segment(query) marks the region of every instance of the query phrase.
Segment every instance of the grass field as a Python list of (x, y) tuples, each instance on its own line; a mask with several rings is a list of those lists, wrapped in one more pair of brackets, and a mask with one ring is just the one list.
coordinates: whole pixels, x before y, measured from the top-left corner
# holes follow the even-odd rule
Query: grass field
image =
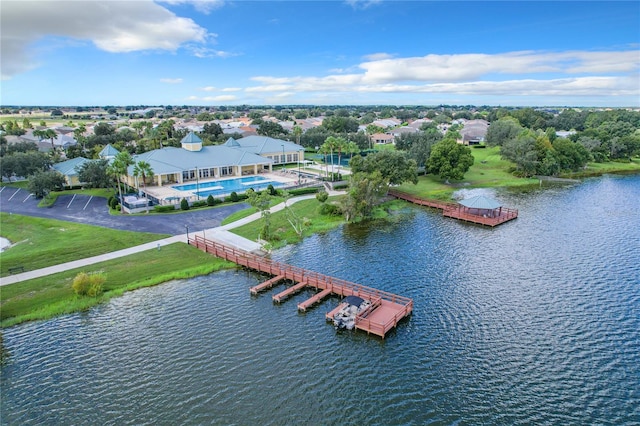
[[(302, 237), (298, 236), (291, 225), (287, 220), (285, 211), (282, 210), (271, 215), (271, 227), (272, 231), (277, 237), (277, 241), (274, 241), (274, 246), (279, 247), (291, 243), (299, 242), (303, 238), (316, 233), (324, 232), (342, 224), (344, 220), (342, 216), (331, 216), (321, 215), (318, 213), (321, 203), (314, 198), (293, 203), (291, 207), (299, 218), (307, 218), (309, 221), (309, 226), (304, 231)], [(258, 220), (231, 230), (230, 231), (255, 242), (263, 225), (263, 219)], [(327, 203), (332, 202), (338, 202), (342, 196), (330, 197)]]
[(56, 220), (31, 217), (14, 214), (0, 213), (0, 219), (2, 236), (10, 240), (14, 246), (0, 254), (0, 276), (7, 276), (9, 268), (23, 266), (25, 271), (38, 269), (53, 265), (115, 251), (164, 238), (169, 236), (157, 234), (115, 230), (94, 226)]
[[(84, 310), (122, 294), (126, 291), (154, 285), (174, 279), (180, 279), (207, 274), (225, 268), (233, 267), (233, 264), (214, 257), (184, 243), (177, 243), (167, 246), (163, 246), (161, 250), (150, 250), (125, 257), (18, 283), (0, 287), (0, 326), (5, 327), (31, 320), (45, 319), (60, 315)], [(102, 271), (106, 277), (103, 294), (99, 297), (77, 296), (71, 288), (72, 279), (80, 272), (90, 272)]]

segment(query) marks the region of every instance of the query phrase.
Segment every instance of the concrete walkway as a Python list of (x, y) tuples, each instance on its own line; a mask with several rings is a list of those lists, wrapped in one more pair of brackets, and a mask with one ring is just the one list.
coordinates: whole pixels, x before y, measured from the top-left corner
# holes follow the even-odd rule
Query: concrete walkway
[[(0, 278), (0, 286), (7, 285), (31, 279), (45, 276), (109, 260), (118, 258), (153, 249), (178, 242), (187, 242), (187, 233), (113, 252), (35, 270)], [(208, 239), (249, 252), (258, 252), (263, 248), (259, 243), (246, 239), (228, 231), (259, 219), (262, 214), (258, 212), (244, 218), (226, 225), (199, 231)], [(293, 198), (288, 201), (289, 204), (308, 199), (314, 198), (316, 194), (311, 194)], [(285, 203), (280, 203), (270, 209), (272, 214), (285, 208)], [(345, 193), (338, 191), (329, 191), (329, 195), (337, 195)]]

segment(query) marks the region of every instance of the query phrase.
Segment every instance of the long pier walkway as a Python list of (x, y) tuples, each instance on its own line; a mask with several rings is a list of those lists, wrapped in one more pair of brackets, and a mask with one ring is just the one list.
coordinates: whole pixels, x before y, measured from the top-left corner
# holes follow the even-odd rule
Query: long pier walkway
[(389, 190), (388, 194), (393, 197), (407, 201), (419, 205), (425, 206), (442, 210), (443, 216), (474, 223), (493, 227), (514, 219), (518, 218), (518, 210), (502, 207), (490, 211), (488, 215), (480, 215), (470, 213), (468, 208), (456, 203), (442, 201), (417, 197), (406, 193), (395, 190)]
[(371, 301), (373, 308), (359, 314), (355, 320), (355, 328), (384, 338), (387, 333), (397, 325), (399, 321), (411, 314), (413, 307), (412, 299), (361, 285), (294, 266), (274, 261), (265, 257), (227, 246), (197, 235), (188, 238), (188, 243), (206, 252), (245, 267), (269, 274), (275, 277), (251, 289), (253, 294), (282, 280), (290, 280), (297, 284), (278, 294), (273, 296), (274, 301), (278, 302), (292, 293), (306, 287), (317, 289), (318, 293), (306, 301), (298, 304), (298, 309), (303, 311), (313, 304), (319, 302), (321, 298), (334, 294), (341, 296), (355, 295)]

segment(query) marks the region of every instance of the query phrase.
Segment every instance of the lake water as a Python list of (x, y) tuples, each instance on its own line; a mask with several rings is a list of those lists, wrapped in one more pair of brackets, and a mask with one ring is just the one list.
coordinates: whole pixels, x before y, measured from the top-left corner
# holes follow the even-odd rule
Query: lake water
[(336, 332), (323, 315), (339, 303), (333, 298), (304, 314), (297, 313), (296, 304), (311, 295), (304, 292), (277, 306), (271, 302), (271, 291), (252, 298), (248, 289), (266, 278), (245, 270), (227, 271), (132, 292), (85, 313), (17, 326), (2, 332), (7, 359), (1, 370), (1, 424), (220, 424), (224, 425), (337, 424), (445, 424), (640, 425), (640, 176), (604, 176), (578, 185), (491, 194), (521, 213), (518, 219), (491, 230), (441, 217), (437, 211), (411, 206), (387, 221), (368, 227), (346, 226), (273, 253), (276, 259), (413, 298), (414, 314), (383, 340), (358, 332)]

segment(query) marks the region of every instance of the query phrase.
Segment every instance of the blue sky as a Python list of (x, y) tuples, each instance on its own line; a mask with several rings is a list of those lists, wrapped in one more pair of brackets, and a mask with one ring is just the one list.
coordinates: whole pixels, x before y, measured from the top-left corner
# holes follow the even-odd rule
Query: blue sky
[(2, 59), (1, 104), (6, 105), (277, 105), (370, 105), (374, 104), (415, 105), (456, 104), (530, 106), (640, 106), (640, 2), (473, 1), (284, 1), (84, 0), (3, 0), (1, 7)]

